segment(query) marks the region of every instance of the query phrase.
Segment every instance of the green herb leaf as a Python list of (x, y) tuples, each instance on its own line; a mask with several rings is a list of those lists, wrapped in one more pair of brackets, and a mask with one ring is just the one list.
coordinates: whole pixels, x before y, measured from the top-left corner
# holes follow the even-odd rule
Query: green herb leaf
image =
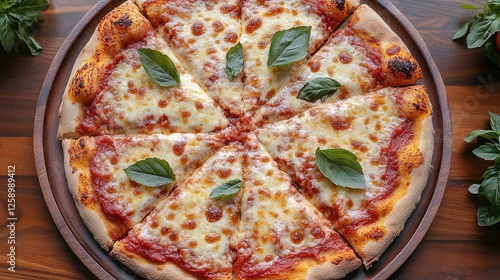
[(229, 78), (231, 81), (237, 76), (240, 74), (244, 67), (244, 57), (242, 44), (239, 42), (229, 50), (226, 55), (226, 73)]
[(30, 50), (30, 53), (35, 56), (41, 53), (42, 48), (34, 38), (28, 34), (26, 28), (20, 26), (18, 31), (16, 33), (20, 39), (24, 41), (28, 46)]
[(301, 27), (297, 27), (282, 31), (278, 31), (272, 36), (267, 64), (268, 67), (273, 67), (289, 65), (306, 57), (309, 44), (311, 30), (311, 26), (303, 26)]
[(40, 19), (40, 13), (48, 7), (48, 2), (45, 0), (16, 0), (14, 1), (3, 1), (0, 7), (0, 40), (6, 52), (11, 52), (14, 46), (16, 40), (16, 36), (21, 40), (27, 44), (32, 55), (37, 55), (41, 52), (42, 48), (34, 38), (29, 33), (29, 28)]
[(470, 189), (468, 189), (471, 194), (477, 195), (479, 193), (479, 189), (481, 185), (482, 184), (473, 184), (468, 188)]
[(493, 62), (498, 66), (496, 67), (500, 67), (500, 53), (497, 48), (496, 46), (495, 39), (494, 41), (495, 37), (494, 35), (492, 38), (485, 43), (485, 51), (487, 58)]
[(460, 29), (454, 34), (453, 39), (454, 40), (464, 37), (467, 33), (468, 32), (471, 25), (474, 21), (475, 20), (473, 20), (464, 24), (461, 29)]
[(322, 150), (318, 147), (315, 153), (315, 160), (318, 167), (322, 174), (335, 184), (344, 187), (356, 189), (366, 189), (366, 184), (361, 165), (359, 163), (356, 156), (352, 152), (342, 149), (332, 149)]
[(306, 84), (299, 92), (297, 98), (310, 102), (314, 102), (320, 99), (325, 99), (333, 95), (342, 85), (334, 79), (327, 77), (320, 77), (306, 83)]
[(490, 112), (489, 111), (490, 121), (490, 125), (492, 129), (500, 135), (500, 116), (494, 113)]
[(480, 187), (478, 190), (478, 197), (481, 202), (481, 204), (478, 210), (478, 222), (480, 226), (490, 226), (500, 222), (500, 165), (498, 164), (495, 166), (491, 167), (489, 171), (490, 175), (482, 182)]
[(478, 7), (472, 4), (463, 4), (461, 7), (461, 9), (468, 10), (476, 10), (481, 8), (479, 7)]
[(500, 155), (500, 153), (499, 146), (492, 143), (488, 143), (484, 145), (482, 145), (473, 151), (474, 154), (478, 157), (485, 160), (496, 160)]
[(477, 48), (483, 46), (486, 41), (497, 32), (500, 31), (500, 14), (487, 14), (489, 15), (484, 15), (475, 20), (470, 29), (470, 33), (467, 37), (467, 44), (468, 48)]
[(176, 86), (180, 84), (180, 78), (178, 70), (172, 60), (168, 56), (164, 54), (159, 51), (147, 48), (142, 48), (138, 50), (140, 58), (142, 64), (147, 73), (150, 77), (153, 80), (161, 86), (167, 87)]
[(241, 189), (243, 185), (243, 181), (239, 179), (235, 179), (222, 184), (215, 187), (211, 192), (209, 198), (211, 199), (224, 198), (228, 198), (233, 196), (237, 194)]
[(478, 219), (478, 224), (481, 226), (490, 226), (500, 222), (500, 136), (500, 116), (490, 112), (490, 123), (492, 130), (478, 130), (471, 133), (465, 139), (468, 143), (478, 136), (484, 139), (488, 142), (473, 151), (476, 156), (485, 160), (494, 160), (495, 164), (487, 169), (483, 175), (481, 184), (474, 184), (469, 187), (469, 192), (477, 195), (481, 203), (479, 207), (477, 215)]
[(129, 178), (129, 179), (139, 184), (151, 187), (157, 187), (169, 184), (175, 181), (175, 175), (168, 162), (162, 159), (154, 158), (149, 158), (139, 161), (123, 170)]
[(11, 52), (15, 42), (15, 33), (13, 29), (13, 24), (10, 20), (8, 16), (5, 14), (0, 14), (0, 40), (5, 51), (10, 53)]
[(497, 132), (492, 130), (477, 130), (472, 132), (469, 135), (463, 139), (469, 143), (473, 141), (476, 137), (480, 137), (490, 141), (494, 141), (499, 139), (498, 138), (500, 135), (500, 133)]

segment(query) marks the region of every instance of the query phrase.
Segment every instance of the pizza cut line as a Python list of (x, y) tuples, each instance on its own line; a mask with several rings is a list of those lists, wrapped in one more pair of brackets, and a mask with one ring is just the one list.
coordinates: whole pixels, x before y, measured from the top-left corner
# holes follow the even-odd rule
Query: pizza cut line
[(111, 11), (103, 18), (76, 60), (62, 99), (58, 135), (62, 143), (65, 171), (69, 190), (82, 219), (99, 245), (141, 277), (152, 279), (340, 279), (358, 269), (370, 269), (401, 232), (418, 202), (432, 170), (433, 140), (432, 107), (425, 87), (417, 84), (422, 75), (419, 64), (402, 41), (370, 6), (354, 1), (295, 0), (291, 1), (229, 0), (128, 0)]

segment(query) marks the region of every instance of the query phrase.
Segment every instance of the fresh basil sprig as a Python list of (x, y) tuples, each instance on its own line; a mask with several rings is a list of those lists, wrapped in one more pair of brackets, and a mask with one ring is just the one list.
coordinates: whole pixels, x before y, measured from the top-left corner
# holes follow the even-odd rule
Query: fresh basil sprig
[(333, 95), (342, 85), (334, 79), (327, 77), (320, 77), (310, 81), (308, 81), (304, 87), (299, 91), (297, 98), (310, 102), (314, 102), (320, 99), (325, 99)]
[(138, 50), (138, 51), (142, 65), (149, 76), (153, 80), (161, 86), (166, 87), (176, 86), (180, 84), (180, 76), (178, 70), (172, 60), (168, 56), (164, 54), (159, 51), (147, 48), (142, 48)]
[(350, 151), (343, 149), (330, 149), (322, 150), (318, 147), (315, 153), (315, 160), (318, 167), (322, 174), (335, 184), (339, 186), (355, 189), (366, 189), (366, 184), (361, 165), (357, 160), (357, 157)]
[(147, 158), (136, 163), (132, 165), (123, 170), (129, 178), (129, 179), (139, 184), (151, 187), (157, 187), (172, 183), (175, 181), (175, 175), (168, 162), (162, 159), (156, 158)]
[(244, 57), (242, 44), (239, 41), (238, 44), (237, 44), (231, 48), (229, 50), (226, 54), (226, 73), (229, 78), (231, 81), (240, 74), (244, 67)]
[(478, 224), (481, 226), (490, 226), (500, 222), (500, 116), (490, 112), (490, 120), (491, 130), (477, 130), (470, 133), (464, 140), (469, 143), (477, 137), (484, 139), (485, 143), (474, 150), (473, 153), (480, 158), (489, 161), (494, 161), (493, 166), (489, 167), (482, 177), (483, 181), (479, 184), (474, 184), (469, 187), (469, 192), (478, 196), (481, 203), (477, 212)]
[(41, 12), (47, 8), (49, 4), (46, 0), (18, 0), (14, 1), (0, 1), (0, 41), (5, 51), (9, 53), (12, 51), (16, 42), (16, 37), (26, 43), (30, 51), (31, 55), (37, 55), (41, 52), (42, 48), (36, 40), (29, 34), (30, 30), (39, 19)]
[(453, 40), (461, 38), (467, 35), (466, 39), (467, 47), (471, 49), (481, 47), (486, 44), (486, 56), (500, 67), (500, 57), (497, 53), (498, 51), (498, 43), (496, 48), (494, 48), (497, 39), (495, 35), (500, 31), (500, 0), (487, 0), (482, 10), (481, 8), (471, 4), (465, 4), (461, 6), (462, 9), (469, 10), (479, 10), (473, 20), (465, 23), (462, 28), (457, 31), (453, 36)]
[(215, 187), (211, 192), (209, 198), (211, 199), (224, 198), (228, 198), (233, 196), (237, 194), (241, 189), (243, 185), (243, 181), (239, 179), (235, 179), (222, 184)]
[(268, 67), (275, 67), (288, 65), (298, 61), (306, 57), (311, 31), (311, 26), (301, 26), (286, 30), (278, 31), (272, 36), (267, 64)]

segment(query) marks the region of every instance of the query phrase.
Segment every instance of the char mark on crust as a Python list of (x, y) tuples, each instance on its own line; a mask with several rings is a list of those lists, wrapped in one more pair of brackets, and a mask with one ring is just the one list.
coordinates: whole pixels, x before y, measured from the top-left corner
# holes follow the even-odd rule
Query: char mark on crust
[(345, 8), (345, 0), (331, 0), (332, 4), (335, 4), (337, 8), (341, 11), (343, 11)]
[(131, 20), (129, 15), (127, 14), (124, 15), (114, 22), (112, 23), (115, 25), (126, 28), (130, 26), (131, 25), (133, 21)]
[(418, 65), (413, 61), (407, 58), (403, 58), (398, 56), (388, 62), (388, 67), (391, 72), (396, 76), (400, 75), (404, 75), (405, 78), (410, 79), (411, 79), (413, 75), (416, 71), (418, 67)]

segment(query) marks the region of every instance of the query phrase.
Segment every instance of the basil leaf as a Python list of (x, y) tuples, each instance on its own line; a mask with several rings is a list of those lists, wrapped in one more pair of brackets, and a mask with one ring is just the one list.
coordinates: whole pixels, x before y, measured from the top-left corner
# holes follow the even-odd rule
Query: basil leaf
[(166, 87), (176, 86), (180, 84), (180, 78), (178, 70), (172, 60), (166, 55), (156, 50), (146, 48), (142, 48), (138, 50), (141, 62), (143, 66), (150, 78), (161, 86)]
[(311, 30), (311, 26), (301, 26), (282, 31), (277, 32), (272, 36), (267, 64), (268, 67), (273, 67), (289, 65), (306, 57), (309, 44)]
[(157, 187), (169, 184), (175, 181), (175, 175), (168, 162), (162, 159), (154, 158), (149, 158), (139, 161), (123, 170), (129, 178), (129, 179), (139, 184), (151, 187)]
[(0, 6), (0, 40), (6, 52), (11, 52), (14, 46), (17, 37), (27, 44), (32, 55), (38, 55), (42, 49), (38, 43), (29, 33), (29, 28), (40, 18), (40, 13), (48, 7), (48, 1), (44, 0), (17, 0), (13, 1), (4, 1)]
[(461, 29), (458, 30), (454, 35), (452, 39), (455, 40), (461, 38), (465, 36), (469, 30), (470, 26), (474, 21), (475, 20), (473, 20), (464, 24)]
[(462, 6), (461, 4), (461, 9), (468, 10), (476, 10), (481, 8), (479, 7), (478, 7), (472, 4), (463, 4)]
[(479, 192), (480, 186), (482, 185), (478, 184), (473, 184), (468, 188), (470, 189), (468, 189), (471, 194), (477, 195)]
[(488, 140), (493, 141), (497, 140), (500, 135), (500, 133), (496, 132), (492, 130), (477, 130), (472, 132), (469, 135), (463, 139), (469, 143), (477, 137), (480, 137)]
[(470, 29), (470, 33), (467, 37), (467, 44), (468, 48), (475, 48), (480, 47), (493, 35), (500, 30), (500, 15), (496, 14), (488, 14), (490, 15), (485, 15), (475, 20)]
[(241, 189), (243, 185), (243, 181), (239, 179), (235, 179), (222, 184), (215, 187), (211, 192), (209, 198), (213, 199), (220, 198), (228, 198), (233, 196), (237, 194)]
[(478, 190), (478, 197), (481, 202), (481, 204), (478, 210), (478, 222), (480, 226), (490, 226), (500, 222), (500, 165), (493, 167), (491, 171), (489, 176), (481, 183), (481, 186)]
[(500, 116), (492, 112), (489, 112), (490, 120), (490, 125), (492, 129), (500, 135)]
[(320, 99), (325, 99), (333, 95), (342, 85), (335, 80), (328, 77), (320, 77), (306, 83), (306, 84), (299, 92), (297, 98), (310, 102), (314, 102)]
[(366, 189), (366, 184), (361, 165), (359, 163), (356, 156), (352, 152), (342, 149), (332, 149), (322, 150), (318, 147), (315, 153), (315, 160), (318, 167), (322, 174), (335, 184), (344, 187), (355, 189)]
[(499, 68), (500, 66), (500, 53), (497, 48), (494, 40), (491, 40), (495, 38), (493, 37), (492, 39), (488, 40), (485, 44), (485, 51), (487, 58), (497, 65)]
[(41, 11), (45, 10), (48, 6), (48, 2), (45, 0), (20, 0), (22, 1), (17, 1), (13, 3), (10, 10), (15, 13), (22, 15), (23, 15), (28, 18), (31, 17), (36, 14), (38, 15)]
[(492, 144), (493, 143), (488, 143), (484, 145), (482, 145), (473, 151), (474, 154), (478, 157), (485, 160), (496, 160), (500, 155), (500, 151), (498, 145)]
[(28, 34), (28, 33), (25, 27), (19, 26), (19, 30), (16, 32), (17, 36), (27, 44), (29, 48), (31, 55), (35, 56), (41, 53), (42, 48), (34, 38)]
[(13, 23), (10, 21), (9, 17), (5, 14), (0, 14), (0, 40), (5, 51), (9, 53), (11, 52), (14, 45), (15, 39), (15, 33), (12, 27)]
[(244, 57), (242, 44), (239, 41), (238, 44), (237, 44), (230, 49), (226, 54), (226, 73), (229, 78), (231, 81), (237, 76), (240, 74), (244, 67)]

